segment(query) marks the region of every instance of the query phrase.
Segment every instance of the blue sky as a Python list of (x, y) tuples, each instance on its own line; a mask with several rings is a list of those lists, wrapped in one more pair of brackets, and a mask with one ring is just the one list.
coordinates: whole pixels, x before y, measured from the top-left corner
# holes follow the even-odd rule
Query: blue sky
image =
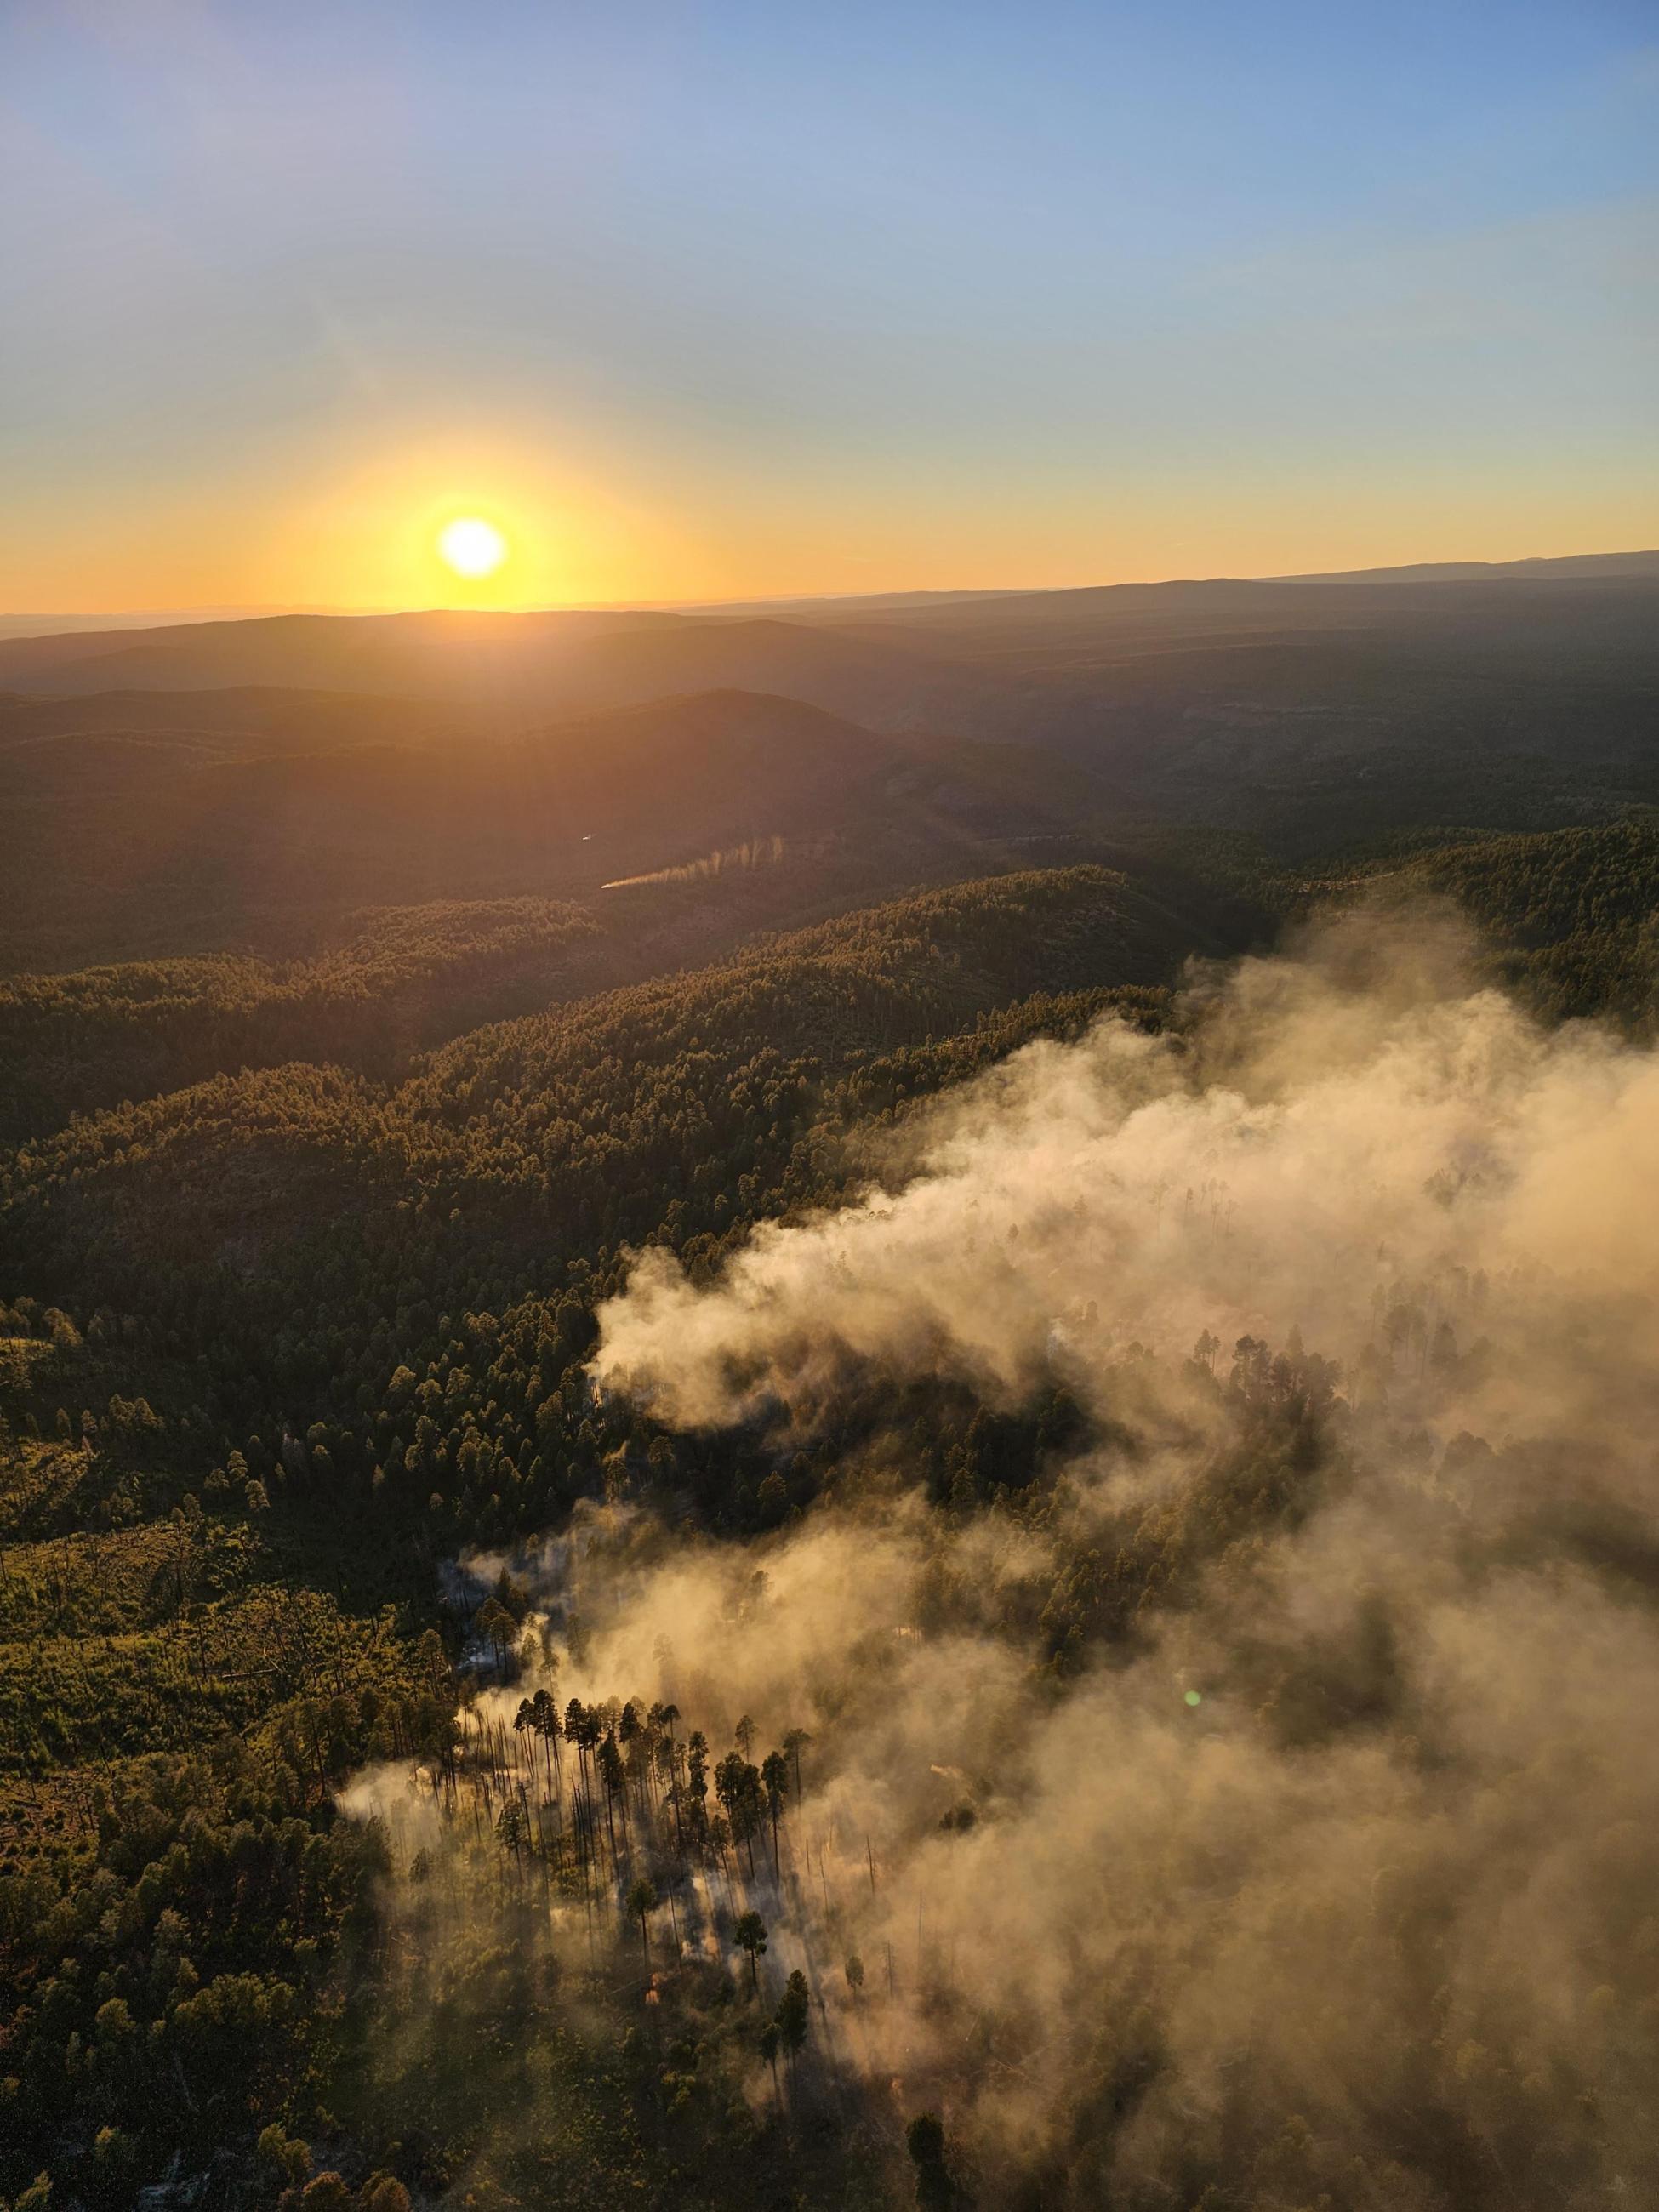
[(1085, 580), (1579, 550), (1654, 542), (1659, 379), (1652, 283), (1659, 187), (1659, 10), (1624, 5), (1300, 6), (563, 5), (12, 3), (0, 15), (0, 608), (257, 600), (388, 605), (419, 591), (429, 515), (458, 501), (501, 514), (523, 557), (502, 588), (527, 599)]

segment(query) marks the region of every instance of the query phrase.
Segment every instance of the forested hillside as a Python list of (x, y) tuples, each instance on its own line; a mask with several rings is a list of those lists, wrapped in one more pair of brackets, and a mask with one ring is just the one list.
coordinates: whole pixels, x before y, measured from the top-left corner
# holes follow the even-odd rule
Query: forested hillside
[(1435, 890), (1450, 894), (1494, 940), (1509, 950), (1508, 969), (1544, 1012), (1555, 1018), (1613, 1013), (1630, 1021), (1650, 1022), (1656, 1006), (1656, 917), (1659, 915), (1659, 816), (1644, 813), (1598, 831), (1571, 830), (1455, 844), (1416, 864), (1412, 875)]
[(574, 951), (591, 951), (600, 931), (592, 915), (574, 907), (522, 900), (389, 909), (362, 918), (367, 926), (330, 951), (285, 963), (224, 954), (99, 968), (64, 975), (23, 977), (0, 988), (0, 1131), (11, 1139), (52, 1132), (75, 1114), (182, 1088), (213, 1074), (304, 1059), (382, 1073), (424, 1045), (525, 1002), (544, 1002), (574, 975), (591, 978), (594, 963), (571, 963)]

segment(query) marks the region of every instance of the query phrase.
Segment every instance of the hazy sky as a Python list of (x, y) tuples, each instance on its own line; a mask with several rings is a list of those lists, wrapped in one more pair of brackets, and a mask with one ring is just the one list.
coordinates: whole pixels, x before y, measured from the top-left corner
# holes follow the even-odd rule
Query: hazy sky
[[(0, 0), (0, 611), (240, 604), (491, 604), (1093, 580), (1626, 548), (1659, 542), (1659, 7), (1651, 0)], [(514, 556), (488, 587), (446, 581), (430, 548), (444, 520), (477, 512), (502, 526)]]

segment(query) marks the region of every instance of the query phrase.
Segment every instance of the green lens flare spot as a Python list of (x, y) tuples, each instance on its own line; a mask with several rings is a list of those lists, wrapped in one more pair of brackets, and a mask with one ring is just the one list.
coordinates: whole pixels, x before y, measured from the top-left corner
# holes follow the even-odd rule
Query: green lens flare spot
[(1185, 1702), (1188, 1707), (1196, 1707), (1202, 1703), (1201, 1693), (1195, 1690), (1189, 1690), (1185, 1694)]

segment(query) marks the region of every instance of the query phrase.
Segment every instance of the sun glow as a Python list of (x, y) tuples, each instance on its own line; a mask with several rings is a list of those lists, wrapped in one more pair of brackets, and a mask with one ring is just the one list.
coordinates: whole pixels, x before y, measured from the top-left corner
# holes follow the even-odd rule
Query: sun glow
[(457, 575), (471, 580), (485, 578), (500, 568), (508, 554), (507, 539), (493, 524), (479, 517), (465, 517), (450, 521), (440, 533), (437, 543), (441, 557)]

